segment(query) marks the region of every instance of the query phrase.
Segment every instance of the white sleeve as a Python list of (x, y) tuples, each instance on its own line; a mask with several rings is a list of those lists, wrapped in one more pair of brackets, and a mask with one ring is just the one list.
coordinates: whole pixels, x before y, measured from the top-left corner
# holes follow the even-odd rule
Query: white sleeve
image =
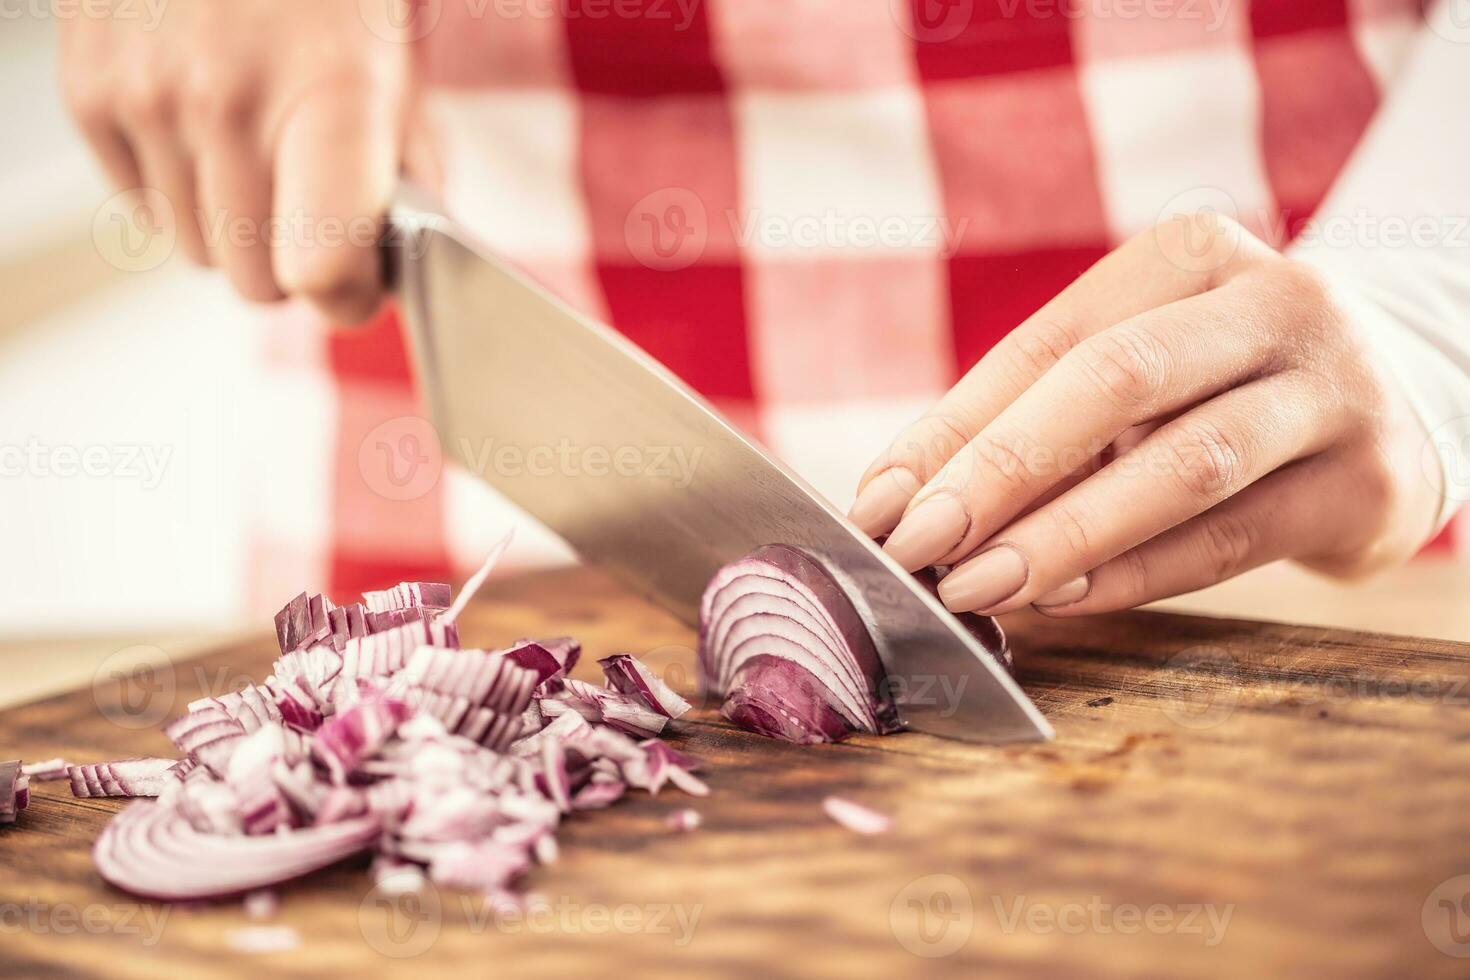
[(1287, 253), (1331, 277), (1382, 363), (1400, 380), (1428, 432), (1444, 476), (1446, 492), (1439, 527), (1470, 497), (1470, 111), (1464, 99), (1470, 94), (1470, 24), (1462, 0), (1437, 3), (1366, 135), (1322, 206)]

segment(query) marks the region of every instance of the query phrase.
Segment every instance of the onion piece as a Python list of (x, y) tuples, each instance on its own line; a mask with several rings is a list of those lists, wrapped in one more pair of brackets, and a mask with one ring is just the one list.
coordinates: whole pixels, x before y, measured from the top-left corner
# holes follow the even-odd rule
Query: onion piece
[(448, 611), (440, 617), (446, 624), (453, 624), (467, 607), (472, 599), (488, 579), (512, 540), (514, 532), (510, 531), (492, 549), (488, 557), (481, 567), (466, 583)]
[(364, 817), (318, 828), (283, 832), (259, 837), (229, 836), (197, 832), (174, 808), (162, 802), (140, 801), (123, 810), (105, 827), (93, 850), (94, 861), (102, 877), (115, 886), (139, 897), (176, 901), (229, 897), (283, 882), (330, 865), (370, 847), (381, 831), (376, 817)]
[(540, 700), (541, 710), (546, 717), (555, 717), (569, 710), (575, 711), (590, 722), (607, 724), (623, 733), (641, 737), (656, 735), (662, 731), (668, 719), (666, 715), (646, 707), (637, 698), (612, 690), (596, 687), (585, 682), (568, 678), (560, 694)]
[(23, 786), (20, 781), (24, 778), (22, 774), (22, 761), (14, 761), (0, 762), (0, 824), (13, 823), (19, 809), (23, 808), (20, 797)]
[(677, 832), (690, 832), (699, 828), (702, 824), (702, 817), (699, 812), (691, 808), (681, 808), (670, 813), (666, 819), (665, 823), (668, 828)]
[(831, 819), (850, 830), (865, 835), (874, 835), (888, 832), (892, 827), (892, 820), (889, 816), (847, 799), (836, 796), (827, 796), (822, 803), (823, 809)]
[(68, 779), (68, 770), (73, 764), (62, 758), (57, 758), (42, 762), (26, 764), (22, 768), (22, 773), (35, 782), (64, 781)]
[(156, 797), (177, 780), (173, 772), (178, 760), (159, 758), (135, 758), (91, 765), (68, 767), (67, 774), (73, 796), (77, 798), (122, 797)]
[(451, 589), (446, 583), (403, 582), (388, 590), (363, 593), (363, 602), (368, 612), (379, 613), (397, 610), (426, 609), (438, 612), (448, 608), (451, 600)]
[(347, 774), (363, 759), (375, 752), (392, 737), (398, 726), (410, 716), (412, 710), (403, 701), (388, 699), (364, 700), (326, 722), (316, 733), (311, 745), (313, 754), (327, 767), (334, 783), (341, 785), (346, 782)]
[(631, 655), (619, 654), (598, 661), (609, 686), (625, 695), (635, 697), (650, 709), (671, 719), (679, 718), (691, 709), (691, 705), (674, 691), (654, 672)]

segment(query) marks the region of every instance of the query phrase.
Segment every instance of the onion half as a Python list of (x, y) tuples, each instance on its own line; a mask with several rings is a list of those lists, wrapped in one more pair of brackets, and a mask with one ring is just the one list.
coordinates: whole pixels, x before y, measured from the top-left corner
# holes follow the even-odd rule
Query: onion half
[(837, 741), (853, 732), (884, 733), (898, 729), (896, 709), (882, 684), (884, 674), (874, 643), (854, 606), (833, 577), (813, 557), (788, 545), (768, 545), (716, 572), (704, 594), (701, 605), (699, 668), (705, 691), (724, 700), (724, 715), (743, 727), (791, 742)]
[[(874, 642), (850, 598), (815, 558), (787, 545), (768, 545), (718, 571), (709, 584), (701, 602), (699, 667), (702, 686), (708, 694), (723, 699), (722, 715), (741, 727), (779, 739), (801, 743), (836, 742), (855, 732), (887, 734), (902, 727)], [(966, 614), (958, 618), (985, 648), (1009, 667), (1004, 635), (994, 619)], [(933, 591), (938, 583), (934, 571), (919, 574), (920, 582)]]

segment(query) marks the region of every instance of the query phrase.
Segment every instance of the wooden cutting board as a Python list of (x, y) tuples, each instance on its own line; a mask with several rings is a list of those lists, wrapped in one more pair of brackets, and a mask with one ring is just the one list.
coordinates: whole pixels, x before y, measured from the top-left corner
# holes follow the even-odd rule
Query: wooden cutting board
[[(90, 866), (89, 846), (117, 804), (72, 800), (63, 784), (44, 784), (16, 827), (0, 831), (0, 971), (7, 976), (353, 976), (459, 970), (486, 976), (905, 976), (917, 973), (1054, 977), (1160, 977), (1197, 976), (1466, 977), (1470, 930), (1470, 867), (1470, 645), (1254, 623), (1135, 613), (1065, 623), (1025, 616), (1009, 622), (1022, 682), (1058, 729), (1053, 744), (983, 748), (912, 734), (795, 748), (735, 730), (706, 708), (677, 740), (706, 761), (712, 797), (633, 795), (609, 811), (575, 816), (564, 828), (561, 862), (535, 871), (529, 884), (546, 902), (533, 918), (492, 920), (475, 901), (447, 891), (404, 900), (373, 893), (359, 860), (279, 890), (280, 910), (266, 923), (251, 923), (240, 904), (173, 908), (137, 902), (103, 884)], [(92, 760), (169, 751), (157, 728), (132, 721), (180, 713), (188, 699), (264, 676), (275, 644), (264, 638), (140, 679), (124, 705), (117, 680), (3, 713), (4, 755)], [(594, 677), (596, 656), (635, 651), (690, 692), (693, 632), (586, 569), (498, 582), (463, 627), (466, 642), (491, 645), (524, 635), (578, 634)], [(862, 838), (825, 817), (820, 803), (831, 793), (861, 801), (894, 816), (892, 833)], [(666, 815), (691, 804), (705, 819), (693, 834), (667, 830)], [(290, 937), (301, 945), (288, 953), (239, 953), (237, 945)]]

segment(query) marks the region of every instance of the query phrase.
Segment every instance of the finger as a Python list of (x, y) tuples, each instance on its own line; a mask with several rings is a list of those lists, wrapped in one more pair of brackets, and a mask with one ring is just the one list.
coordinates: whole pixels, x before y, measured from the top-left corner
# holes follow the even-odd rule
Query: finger
[(1094, 458), (1129, 429), (1191, 406), (1259, 372), (1277, 344), (1277, 332), (1259, 326), (1260, 289), (1228, 286), (1147, 312), (1094, 335), (1073, 349), (969, 442), (918, 492), (884, 548), (909, 571), (937, 563), (955, 564), (997, 532), (1050, 488)]
[(1283, 375), (1237, 388), (1163, 426), (1138, 446), (1051, 504), (1032, 513), (987, 542), (978, 555), (961, 565), (940, 584), (940, 596), (951, 610), (998, 613), (1025, 606), (1061, 588), (1084, 589), (1076, 581), (1104, 563), (1225, 500), (1289, 462), (1317, 453), (1332, 443), (1342, 409), (1311, 390), (1308, 378)]
[(337, 324), (354, 324), (370, 318), (381, 300), (379, 231), (397, 173), (399, 119), (383, 102), (359, 86), (306, 98), (286, 120), (277, 151), (274, 214), (294, 230), (274, 249), (273, 262), (277, 280), (289, 294), (304, 296)]
[(271, 258), (271, 176), (268, 160), (251, 139), (247, 127), (216, 130), (204, 143), (200, 153), (199, 182), (202, 207), (200, 220), (213, 263), (223, 268), (236, 291), (247, 299), (261, 303), (281, 300), (285, 294), (276, 281)]
[(64, 102), (82, 134), (97, 157), (112, 186), (117, 190), (133, 190), (142, 187), (141, 172), (118, 119), (115, 88), (95, 68), (96, 55), (87, 42), (90, 38), (75, 31), (63, 31), (61, 37), (61, 86)]
[(77, 110), (77, 121), (83, 135), (97, 157), (113, 188), (117, 190), (135, 190), (144, 186), (142, 171), (122, 130), (109, 113)]
[(1036, 608), (1050, 616), (1070, 617), (1130, 608), (1159, 599), (1202, 589), (1272, 561), (1329, 550), (1341, 532), (1322, 502), (1331, 496), (1335, 507), (1352, 505), (1343, 495), (1355, 493), (1353, 486), (1332, 478), (1322, 456), (1284, 467), (1224, 503), (1101, 565), (1088, 574), (1085, 585), (1038, 598)]
[(178, 241), (190, 259), (200, 264), (209, 264), (209, 257), (200, 228), (194, 161), (169, 126), (133, 131), (132, 141), (145, 185), (161, 193), (171, 206)]
[[(1138, 234), (1092, 267), (999, 342), (930, 411), (902, 432), (864, 473), (849, 517), (873, 537), (890, 532), (897, 524), (913, 495), (973, 436), (1083, 340), (1126, 319), (1206, 291), (1224, 279), (1257, 250), (1253, 247), (1235, 248), (1214, 271), (1200, 271), (1159, 260), (1170, 236), (1189, 234), (1189, 230), (1175, 221)], [(1209, 235), (1202, 240), (1229, 243), (1233, 236)]]

